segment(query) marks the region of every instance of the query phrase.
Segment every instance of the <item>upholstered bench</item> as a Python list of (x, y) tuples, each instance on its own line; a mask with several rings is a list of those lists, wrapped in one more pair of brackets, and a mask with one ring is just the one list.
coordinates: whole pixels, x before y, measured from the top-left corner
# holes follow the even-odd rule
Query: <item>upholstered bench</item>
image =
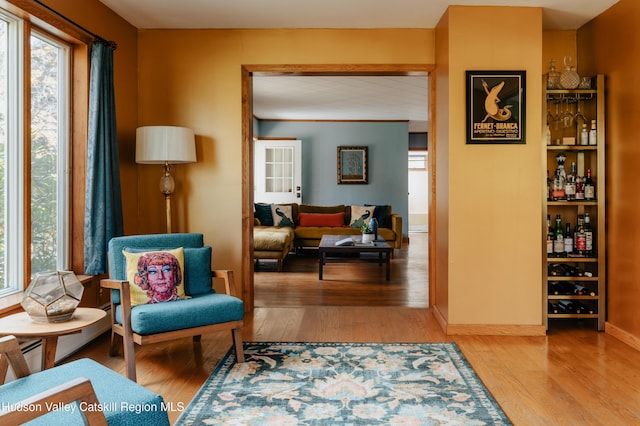
[(259, 226), (254, 226), (254, 261), (258, 264), (261, 259), (277, 260), (277, 269), (279, 273), (282, 268), (282, 262), (293, 248), (295, 236), (293, 228), (289, 227)]
[(5, 409), (11, 407), (19, 402), (77, 378), (84, 377), (89, 379), (94, 389), (98, 402), (98, 406), (89, 406), (85, 403), (65, 406), (51, 407), (35, 404), (22, 407), (23, 410), (52, 411), (28, 423), (36, 425), (81, 425), (85, 424), (79, 409), (87, 411), (96, 410), (102, 411), (109, 425), (169, 425), (167, 412), (168, 408), (161, 396), (150, 391), (93, 360), (85, 358), (23, 377), (0, 386), (0, 399)]

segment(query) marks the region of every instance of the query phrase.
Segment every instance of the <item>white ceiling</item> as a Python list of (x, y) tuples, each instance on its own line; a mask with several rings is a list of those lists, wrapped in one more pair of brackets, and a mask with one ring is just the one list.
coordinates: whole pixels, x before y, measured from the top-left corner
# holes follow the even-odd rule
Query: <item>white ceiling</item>
[(512, 6), (543, 7), (543, 25), (545, 29), (576, 29), (614, 4), (619, 0), (179, 0), (99, 0), (137, 28), (417, 28), (434, 28), (449, 5)]
[[(99, 0), (135, 27), (143, 29), (162, 28), (434, 28), (449, 5), (543, 7), (543, 29), (575, 30), (617, 2), (617, 0), (370, 0), (108, 0)], [(261, 119), (339, 120), (409, 120), (410, 132), (426, 131), (428, 111), (427, 77), (398, 77), (276, 76), (270, 77), (254, 77), (254, 114)]]

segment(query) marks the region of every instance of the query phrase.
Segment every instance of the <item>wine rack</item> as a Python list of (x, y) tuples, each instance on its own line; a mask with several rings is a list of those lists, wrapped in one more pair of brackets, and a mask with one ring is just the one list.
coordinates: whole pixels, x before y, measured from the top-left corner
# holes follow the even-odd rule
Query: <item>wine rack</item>
[[(550, 197), (549, 188), (543, 199), (543, 304), (544, 320), (548, 329), (557, 321), (564, 319), (592, 319), (599, 330), (604, 330), (606, 316), (605, 195), (605, 122), (604, 75), (597, 75), (591, 79), (591, 88), (571, 90), (559, 89), (544, 89), (543, 104), (543, 140), (545, 165), (552, 179), (559, 162), (557, 158), (561, 155), (567, 158), (564, 163), (567, 170), (575, 162), (578, 176), (586, 176), (587, 170), (591, 171), (595, 189), (595, 200), (567, 200)], [(592, 251), (581, 256), (576, 254), (547, 254), (547, 214), (551, 219), (551, 227), (555, 226), (555, 216), (561, 215), (563, 227), (568, 221), (574, 229), (580, 215), (589, 214), (593, 236)], [(580, 135), (582, 121), (591, 127), (591, 120), (595, 120), (597, 133), (597, 145), (582, 145)]]

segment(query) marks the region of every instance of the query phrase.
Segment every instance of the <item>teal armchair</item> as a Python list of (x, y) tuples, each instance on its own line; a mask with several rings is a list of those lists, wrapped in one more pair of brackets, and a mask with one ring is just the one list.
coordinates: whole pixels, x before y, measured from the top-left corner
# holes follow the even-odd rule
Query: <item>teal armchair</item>
[[(0, 425), (15, 425), (27, 423), (31, 425), (99, 425), (120, 426), (146, 425), (169, 426), (167, 406), (162, 396), (154, 393), (91, 359), (85, 358), (69, 362), (35, 373), (31, 373), (15, 336), (6, 336), (0, 339)], [(10, 366), (16, 379), (5, 383), (5, 376)]]
[[(108, 247), (109, 265), (109, 278), (101, 280), (101, 287), (111, 290), (111, 316), (112, 328), (110, 354), (114, 357), (118, 352), (120, 342), (122, 342), (128, 378), (136, 382), (135, 353), (134, 344), (142, 345), (188, 337), (193, 337), (194, 344), (198, 343), (202, 334), (230, 329), (237, 362), (244, 362), (244, 355), (241, 331), (243, 323), (244, 311), (243, 301), (236, 296), (232, 270), (211, 270), (212, 248), (203, 244), (203, 234), (185, 233), (181, 234), (157, 234), (116, 237), (111, 240)], [(186, 298), (169, 302), (131, 306), (130, 287), (127, 277), (126, 259), (122, 251), (132, 252), (153, 251), (174, 249), (180, 247), (184, 247), (184, 278)], [(213, 277), (223, 278), (225, 285), (225, 293), (217, 293), (213, 288)]]

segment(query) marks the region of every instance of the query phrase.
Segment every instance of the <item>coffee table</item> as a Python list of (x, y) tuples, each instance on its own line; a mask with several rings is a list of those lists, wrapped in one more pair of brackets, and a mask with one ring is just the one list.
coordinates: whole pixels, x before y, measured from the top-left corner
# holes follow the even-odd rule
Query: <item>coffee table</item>
[[(328, 263), (368, 262), (374, 262), (379, 264), (386, 263), (386, 280), (390, 280), (391, 257), (393, 253), (393, 249), (386, 241), (379, 239), (367, 244), (359, 243), (359, 237), (353, 237), (354, 241), (354, 245), (342, 246), (336, 246), (335, 243), (349, 236), (344, 235), (323, 235), (318, 248), (319, 254), (319, 280), (323, 280), (323, 266)], [(363, 257), (362, 253), (372, 253), (379, 255), (376, 257)]]
[(10, 315), (0, 319), (0, 336), (13, 335), (24, 340), (42, 338), (42, 355), (41, 366), (42, 370), (53, 367), (55, 362), (55, 355), (59, 336), (80, 332), (84, 328), (90, 326), (106, 316), (106, 312), (101, 309), (93, 308), (77, 308), (69, 321), (54, 323), (39, 323), (32, 320), (26, 312), (22, 312)]

